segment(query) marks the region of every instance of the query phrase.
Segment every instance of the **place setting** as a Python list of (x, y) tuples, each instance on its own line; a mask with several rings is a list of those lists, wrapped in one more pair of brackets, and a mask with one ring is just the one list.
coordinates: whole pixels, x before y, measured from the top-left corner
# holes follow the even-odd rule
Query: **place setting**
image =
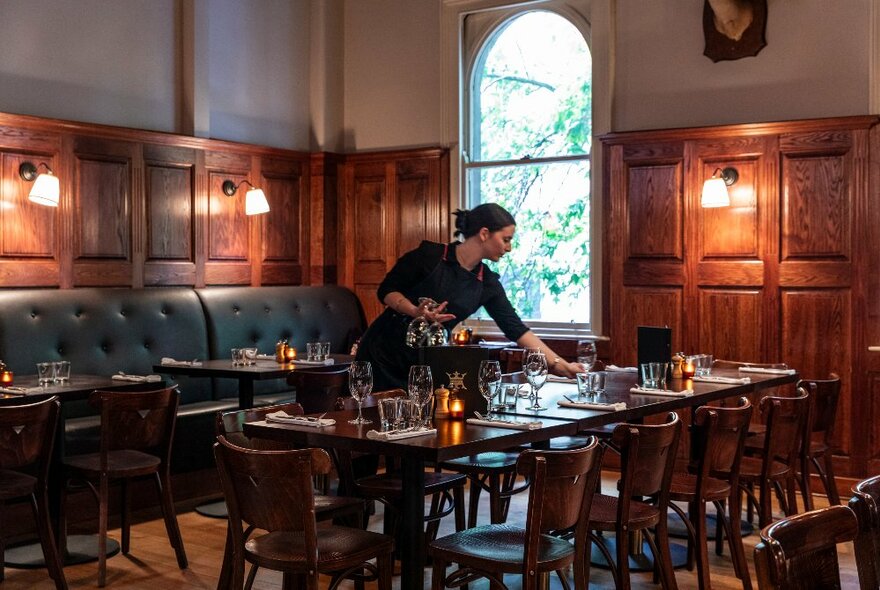
[[(433, 400), (433, 381), (430, 368), (426, 365), (415, 365), (410, 368), (408, 380), (408, 397), (397, 396), (378, 399), (379, 430), (369, 429), (365, 435), (372, 440), (395, 440), (436, 435), (437, 429), (431, 424), (430, 411)], [(362, 361), (354, 361), (350, 369), (350, 387), (359, 407), (358, 423), (365, 424), (372, 423), (360, 416), (360, 407), (363, 397), (369, 394), (372, 388), (371, 363)]]

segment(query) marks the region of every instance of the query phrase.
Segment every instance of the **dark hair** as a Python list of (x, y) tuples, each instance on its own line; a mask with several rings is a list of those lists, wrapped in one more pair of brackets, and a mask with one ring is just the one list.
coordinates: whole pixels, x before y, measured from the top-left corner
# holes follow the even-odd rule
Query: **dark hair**
[(470, 210), (456, 210), (454, 214), (456, 218), (455, 223), (456, 230), (454, 235), (468, 238), (478, 233), (485, 226), (491, 233), (508, 226), (516, 224), (514, 217), (504, 208), (494, 203), (484, 203)]

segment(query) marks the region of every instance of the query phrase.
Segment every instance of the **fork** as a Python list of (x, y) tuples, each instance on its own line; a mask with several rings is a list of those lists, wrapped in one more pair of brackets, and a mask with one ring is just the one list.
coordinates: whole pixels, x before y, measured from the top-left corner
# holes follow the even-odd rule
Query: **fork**
[(319, 422), (327, 413), (326, 411), (319, 416), (318, 417), (306, 416), (305, 418), (306, 420), (311, 421)]

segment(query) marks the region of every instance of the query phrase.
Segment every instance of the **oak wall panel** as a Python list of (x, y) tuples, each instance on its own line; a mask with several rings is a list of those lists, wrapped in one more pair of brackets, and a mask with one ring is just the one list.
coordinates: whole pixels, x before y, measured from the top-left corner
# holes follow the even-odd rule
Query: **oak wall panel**
[(699, 342), (706, 351), (711, 351), (716, 358), (734, 360), (766, 357), (762, 344), (762, 328), (764, 320), (762, 296), (761, 290), (746, 291), (742, 290), (701, 289), (699, 299)]
[[(52, 154), (28, 154), (4, 152), (0, 154), (0, 168), (2, 168), (2, 178), (7, 179), (3, 184), (0, 200), (0, 257), (53, 260), (55, 256), (56, 240), (55, 218), (57, 209), (38, 205), (29, 201), (28, 196), (33, 184), (21, 179), (18, 173), (19, 167), (23, 162), (30, 162), (36, 165), (44, 161), (54, 168), (52, 161)], [(41, 167), (39, 172), (46, 172)]]
[(624, 355), (613, 359), (615, 363), (633, 366), (637, 361), (636, 354), (637, 326), (666, 326), (672, 329), (672, 344), (674, 351), (683, 348), (681, 339), (683, 323), (683, 295), (681, 289), (669, 289), (632, 287), (625, 292), (620, 310), (622, 331), (616, 337), (627, 344), (628, 352)]
[(147, 259), (152, 261), (169, 260), (194, 262), (194, 189), (193, 166), (185, 164), (181, 165), (158, 162), (148, 162), (146, 166), (148, 231)]
[(678, 260), (682, 259), (682, 181), (681, 166), (678, 164), (629, 166), (629, 198), (628, 227), (629, 258), (649, 257), (654, 258), (670, 258)]
[(759, 258), (759, 230), (757, 200), (757, 191), (758, 161), (750, 160), (727, 161), (717, 163), (704, 161), (702, 177), (709, 178), (719, 166), (734, 166), (740, 175), (738, 181), (728, 189), (731, 202), (729, 207), (699, 209), (699, 222), (702, 246), (701, 260), (713, 258)]

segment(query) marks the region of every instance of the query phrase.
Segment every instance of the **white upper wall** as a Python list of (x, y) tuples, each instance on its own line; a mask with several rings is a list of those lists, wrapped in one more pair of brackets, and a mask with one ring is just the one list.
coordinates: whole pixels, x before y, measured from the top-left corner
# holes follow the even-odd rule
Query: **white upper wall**
[(0, 111), (166, 131), (175, 131), (175, 0), (79, 0), (72, 2), (54, 0), (1, 0), (0, 5)]

